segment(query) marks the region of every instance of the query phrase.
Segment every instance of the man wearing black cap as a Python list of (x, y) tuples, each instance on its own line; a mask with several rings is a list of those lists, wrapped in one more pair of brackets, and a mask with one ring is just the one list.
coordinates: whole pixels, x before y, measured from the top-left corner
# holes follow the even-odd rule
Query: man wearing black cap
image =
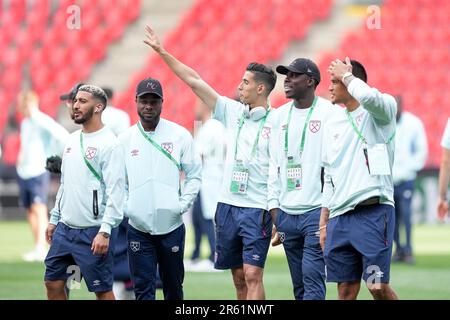
[(66, 102), (72, 101), (72, 103), (75, 98), (79, 88), (83, 85), (85, 84), (81, 83), (77, 83), (76, 85), (71, 88), (70, 92), (60, 95), (60, 100), (63, 101), (68, 101)]
[[(115, 107), (109, 103), (102, 114), (102, 122), (111, 129), (116, 136), (123, 132), (130, 127), (130, 118), (127, 112)], [(101, 89), (103, 89), (108, 98), (108, 102), (112, 101), (114, 93), (113, 88), (105, 87)]]
[(337, 108), (328, 101), (315, 95), (315, 90), (321, 79), (319, 69), (313, 61), (303, 58), (298, 58), (288, 66), (281, 65), (276, 68), (277, 72), (286, 76), (284, 83), (286, 97), (293, 100), (278, 108), (277, 126), (278, 142), (276, 149), (271, 149), (271, 161), (269, 173), (268, 193), (269, 208), (275, 225), (273, 231), (273, 246), (283, 243), (289, 265), (293, 286), (295, 298), (299, 300), (324, 300), (326, 291), (325, 282), (325, 266), (320, 246), (318, 233), (321, 203), (321, 168), (320, 164), (323, 127), (333, 112)]
[(144, 42), (154, 49), (174, 73), (189, 86), (192, 90), (213, 112), (213, 118), (221, 122), (228, 131), (227, 152), (222, 189), (215, 217), (216, 227), (215, 269), (231, 269), (238, 299), (264, 299), (263, 272), (269, 246), (272, 223), (267, 207), (267, 181), (269, 165), (269, 152), (272, 134), (274, 113), (270, 109), (268, 98), (276, 83), (276, 74), (270, 67), (257, 63), (249, 63), (238, 87), (240, 102), (221, 96), (192, 69), (179, 61), (164, 49), (153, 30), (147, 26), (147, 38)]
[[(135, 100), (140, 121), (120, 135), (119, 139), (125, 158), (125, 168), (128, 185), (128, 198), (125, 211), (129, 219), (128, 236), (128, 252), (132, 279), (137, 300), (155, 300), (155, 294), (157, 263), (163, 284), (164, 296), (166, 300), (178, 300), (183, 299), (184, 268), (183, 264), (185, 237), (185, 228), (181, 215), (189, 209), (197, 195), (201, 184), (201, 160), (195, 152), (191, 134), (184, 128), (173, 122), (160, 118), (163, 101), (163, 93), (161, 85), (157, 79), (148, 78), (141, 81), (137, 87)], [(184, 187), (180, 186), (181, 171), (185, 174)]]

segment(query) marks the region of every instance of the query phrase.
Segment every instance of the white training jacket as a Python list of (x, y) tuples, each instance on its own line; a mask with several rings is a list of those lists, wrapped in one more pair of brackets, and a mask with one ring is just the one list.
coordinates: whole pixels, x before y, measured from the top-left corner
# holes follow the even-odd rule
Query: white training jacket
[[(175, 123), (161, 118), (154, 132), (146, 132), (145, 134), (173, 157), (180, 166), (181, 172), (175, 163), (148, 141), (142, 134), (137, 124), (132, 126), (119, 136), (119, 140), (125, 160), (125, 171), (128, 188), (128, 198), (126, 204), (125, 215), (129, 217), (129, 224), (137, 230), (155, 235), (166, 234), (174, 230), (183, 224), (182, 213), (186, 212), (192, 204), (198, 194), (201, 184), (201, 161), (195, 150), (192, 136), (186, 129)], [(182, 172), (185, 176), (184, 187), (180, 189), (180, 181)]]
[[(73, 228), (84, 228), (96, 226), (100, 226), (100, 232), (111, 233), (111, 229), (117, 227), (123, 219), (123, 207), (125, 191), (125, 181), (123, 173), (123, 156), (118, 145), (117, 138), (110, 129), (105, 127), (93, 133), (82, 133), (78, 130), (71, 134), (63, 153), (61, 183), (57, 194), (55, 206), (51, 212), (50, 223), (55, 224), (61, 222)], [(83, 153), (86, 159), (101, 178), (100, 182), (88, 167), (83, 158)], [(80, 134), (83, 134), (83, 151), (81, 151)]]
[[(274, 133), (277, 141), (274, 147), (270, 149), (271, 160), (269, 172), (268, 191), (268, 199), (269, 209), (278, 208), (289, 214), (302, 214), (314, 209), (320, 208), (322, 203), (321, 158), (323, 134), (326, 123), (333, 117), (333, 113), (342, 109), (325, 99), (317, 97), (317, 101), (306, 127), (304, 145), (301, 160), (299, 156), (302, 133), (309, 113), (312, 107), (301, 109), (293, 107), (290, 121), (288, 126), (288, 116), (293, 102), (289, 102), (277, 109), (277, 118)], [(302, 184), (301, 189), (288, 191), (287, 186), (287, 170), (288, 156), (294, 158), (295, 163), (301, 163), (302, 167)], [(288, 135), (288, 153), (286, 156), (285, 147), (286, 130), (287, 126), (289, 130)]]
[[(346, 108), (335, 114), (325, 127), (323, 142), (322, 162), (325, 169), (325, 182), (322, 205), (330, 210), (330, 219), (354, 209), (357, 204), (372, 197), (380, 196), (382, 203), (394, 206), (392, 168), (394, 160), (395, 138), (387, 146), (388, 157), (391, 175), (371, 176), (368, 170), (363, 150), (363, 143), (353, 128), (346, 114)], [(348, 86), (348, 92), (361, 104), (358, 108), (350, 113), (353, 119), (369, 146), (386, 143), (395, 132), (397, 107), (395, 99), (390, 95), (382, 93), (368, 85), (360, 79), (354, 78)]]

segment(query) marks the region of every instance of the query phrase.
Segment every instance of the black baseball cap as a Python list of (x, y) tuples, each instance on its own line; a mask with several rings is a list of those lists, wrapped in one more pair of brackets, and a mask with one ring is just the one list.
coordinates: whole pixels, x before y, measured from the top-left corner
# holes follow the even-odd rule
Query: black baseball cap
[(72, 87), (69, 93), (64, 94), (60, 96), (60, 100), (62, 101), (66, 101), (68, 100), (73, 101), (75, 98), (79, 88), (83, 85), (85, 84), (83, 83), (78, 83), (73, 87)]
[(317, 84), (319, 84), (321, 79), (320, 74), (319, 68), (317, 66), (312, 60), (304, 58), (297, 58), (288, 66), (280, 65), (276, 67), (276, 71), (281, 74), (286, 75), (289, 71), (295, 73), (304, 74), (308, 75), (317, 81)]
[(142, 80), (138, 85), (136, 91), (136, 97), (139, 97), (145, 94), (150, 94), (148, 93), (154, 94), (158, 96), (162, 99), (163, 99), (163, 93), (161, 85), (159, 81), (155, 79), (151, 78), (149, 78)]

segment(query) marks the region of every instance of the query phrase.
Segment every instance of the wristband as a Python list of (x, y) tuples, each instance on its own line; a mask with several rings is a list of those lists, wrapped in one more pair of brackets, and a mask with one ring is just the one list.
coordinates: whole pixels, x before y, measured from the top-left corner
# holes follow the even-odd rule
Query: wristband
[(352, 76), (354, 75), (350, 72), (346, 72), (342, 77), (341, 81), (343, 82), (346, 80), (344, 79), (350, 76)]

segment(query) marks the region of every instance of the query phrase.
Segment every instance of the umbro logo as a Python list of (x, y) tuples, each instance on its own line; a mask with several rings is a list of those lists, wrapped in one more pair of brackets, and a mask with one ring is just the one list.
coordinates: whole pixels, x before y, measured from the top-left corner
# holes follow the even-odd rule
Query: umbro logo
[(356, 121), (359, 125), (361, 121), (362, 121), (363, 115), (363, 114), (360, 115), (356, 117)]
[(99, 280), (94, 280), (93, 282), (93, 286), (99, 286), (101, 283), (101, 281)]
[(131, 156), (134, 156), (132, 157), (137, 156), (139, 155), (139, 150), (137, 149), (135, 149), (131, 151)]

